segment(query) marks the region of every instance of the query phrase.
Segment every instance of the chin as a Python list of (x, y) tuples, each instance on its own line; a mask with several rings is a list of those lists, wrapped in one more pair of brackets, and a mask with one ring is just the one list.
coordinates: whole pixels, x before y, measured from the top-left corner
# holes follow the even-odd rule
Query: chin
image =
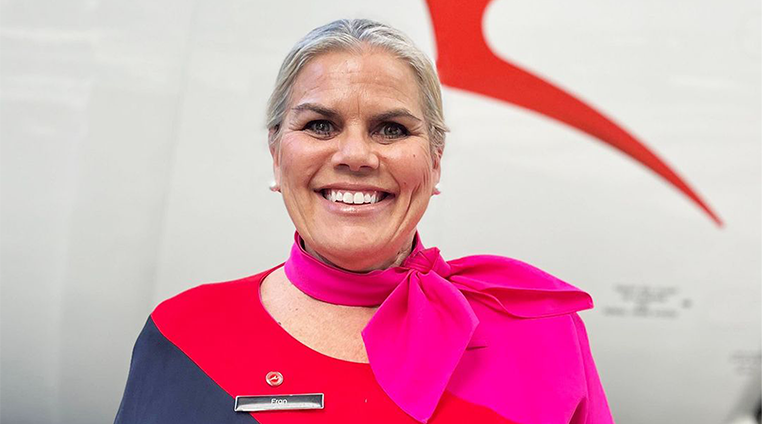
[(353, 231), (349, 230), (328, 234), (321, 240), (313, 240), (314, 245), (310, 245), (316, 252), (338, 267), (359, 272), (379, 268), (386, 262), (394, 259), (399, 249), (385, 237), (377, 231)]

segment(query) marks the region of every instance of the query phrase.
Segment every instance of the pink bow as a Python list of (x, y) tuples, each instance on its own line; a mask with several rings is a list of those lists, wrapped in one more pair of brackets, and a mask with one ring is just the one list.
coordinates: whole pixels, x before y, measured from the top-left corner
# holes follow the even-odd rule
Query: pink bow
[(474, 340), (474, 333), (480, 322), (468, 301), (476, 301), (515, 318), (536, 318), (570, 313), (592, 307), (592, 300), (588, 294), (526, 263), (501, 256), (478, 255), (447, 261), (442, 258), (438, 248), (424, 249), (416, 232), (414, 249), (401, 266), (364, 273), (354, 273), (330, 266), (314, 258), (303, 249), (297, 232), (294, 245), (284, 267), (286, 275), (293, 284), (312, 297), (330, 303), (354, 306), (380, 306), (362, 332), (370, 364), (379, 385), (398, 406), (419, 422), (426, 423), (433, 414), (457, 365), (469, 345), (488, 345), (488, 341)]

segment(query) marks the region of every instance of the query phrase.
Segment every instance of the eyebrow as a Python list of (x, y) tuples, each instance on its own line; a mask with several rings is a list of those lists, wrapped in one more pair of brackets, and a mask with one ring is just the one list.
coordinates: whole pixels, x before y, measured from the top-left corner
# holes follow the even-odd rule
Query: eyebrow
[(397, 109), (393, 109), (374, 116), (373, 120), (378, 122), (385, 121), (390, 119), (395, 118), (405, 117), (413, 119), (419, 122), (422, 120), (417, 117), (412, 113), (406, 109), (402, 108)]
[[(292, 108), (295, 112), (311, 111), (332, 119), (335, 119), (339, 117), (339, 113), (329, 108), (313, 103), (303, 103)], [(420, 122), (422, 120), (414, 115), (412, 112), (404, 108), (397, 108), (373, 116), (372, 120), (377, 122), (384, 121), (394, 118), (404, 117), (413, 119)]]
[(297, 112), (312, 111), (319, 114), (329, 118), (334, 119), (340, 115), (337, 112), (333, 110), (314, 103), (304, 103), (291, 108)]

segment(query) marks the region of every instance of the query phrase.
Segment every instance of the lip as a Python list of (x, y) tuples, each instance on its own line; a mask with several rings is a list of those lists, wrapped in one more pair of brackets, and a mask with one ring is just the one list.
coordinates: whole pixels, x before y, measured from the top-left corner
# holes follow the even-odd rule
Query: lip
[(321, 186), (313, 191), (318, 192), (328, 189), (338, 190), (357, 191), (377, 191), (382, 192), (396, 196), (396, 193), (385, 188), (377, 186), (364, 184), (352, 183), (333, 183), (323, 186)]
[(319, 197), (323, 204), (330, 213), (353, 216), (369, 216), (381, 213), (390, 206), (395, 201), (396, 196), (392, 195), (388, 195), (382, 200), (376, 203), (358, 205), (350, 204), (346, 204), (342, 202), (334, 202), (327, 199), (323, 196), (321, 191), (315, 191), (314, 194)]

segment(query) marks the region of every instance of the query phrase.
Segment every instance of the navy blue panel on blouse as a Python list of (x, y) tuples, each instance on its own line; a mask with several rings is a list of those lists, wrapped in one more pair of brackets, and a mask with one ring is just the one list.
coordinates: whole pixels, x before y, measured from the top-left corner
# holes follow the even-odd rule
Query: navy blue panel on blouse
[(249, 413), (233, 412), (234, 399), (220, 387), (181, 351), (161, 334), (150, 316), (134, 347), (127, 384), (120, 407), (115, 418), (115, 424), (207, 424), (212, 423), (255, 424), (259, 423)]

